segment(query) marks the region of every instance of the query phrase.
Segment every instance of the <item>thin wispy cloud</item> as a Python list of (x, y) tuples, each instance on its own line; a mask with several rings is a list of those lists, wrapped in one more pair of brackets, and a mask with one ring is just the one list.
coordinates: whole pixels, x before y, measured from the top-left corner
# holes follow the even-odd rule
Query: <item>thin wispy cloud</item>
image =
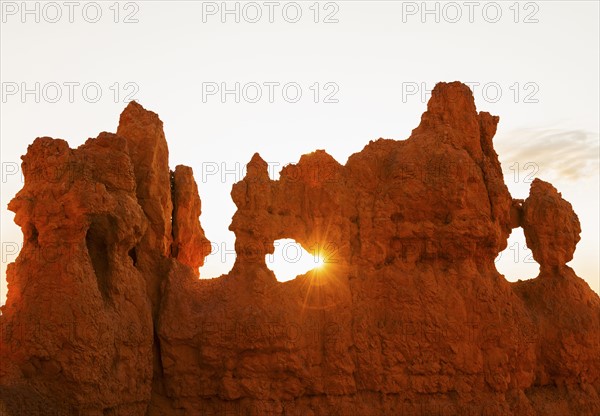
[(570, 180), (577, 180), (597, 175), (599, 171), (600, 147), (599, 148), (600, 138), (597, 132), (592, 132), (581, 130), (540, 129), (519, 129), (496, 138), (495, 145), (505, 172), (516, 162), (522, 165), (529, 163), (535, 163), (539, 168), (539, 175), (549, 178), (558, 177)]

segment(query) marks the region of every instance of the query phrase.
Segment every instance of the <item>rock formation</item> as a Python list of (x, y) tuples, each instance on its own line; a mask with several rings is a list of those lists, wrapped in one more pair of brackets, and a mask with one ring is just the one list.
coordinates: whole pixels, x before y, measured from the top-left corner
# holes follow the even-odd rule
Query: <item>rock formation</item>
[[(232, 197), (238, 209), (229, 228), (236, 234), (236, 263), (229, 275), (207, 280), (198, 279), (198, 270), (210, 248), (199, 222), (200, 200), (191, 169), (180, 165), (170, 173), (167, 146), (159, 117), (132, 101), (121, 116), (117, 134), (103, 133), (74, 150), (60, 139), (37, 138), (23, 158), (25, 185), (9, 205), (24, 233), (24, 249), (8, 270), (9, 293), (0, 318), (0, 409), (9, 415), (381, 415), (600, 415), (600, 298), (566, 264), (572, 257), (581, 230), (576, 214), (551, 184), (535, 179), (526, 201), (511, 199), (492, 142), (499, 118), (476, 110), (470, 88), (456, 82), (437, 84), (420, 124), (406, 141), (374, 140), (342, 165), (322, 150), (301, 157), (298, 164), (285, 166), (278, 181), (269, 180), (266, 162), (257, 154), (249, 161), (246, 177), (232, 188)], [(321, 252), (327, 265), (282, 284), (264, 264), (275, 240), (292, 237), (312, 252)], [(495, 268), (494, 259), (505, 247), (512, 228), (523, 227), (527, 242), (540, 266), (539, 277), (510, 284)]]

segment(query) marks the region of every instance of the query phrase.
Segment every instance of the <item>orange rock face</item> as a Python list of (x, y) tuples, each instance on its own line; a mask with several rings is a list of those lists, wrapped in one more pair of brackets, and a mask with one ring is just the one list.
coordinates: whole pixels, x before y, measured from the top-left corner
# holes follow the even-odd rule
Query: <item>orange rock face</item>
[[(246, 177), (231, 189), (237, 209), (230, 227), (236, 236), (237, 263), (228, 275), (208, 280), (198, 279), (198, 270), (210, 248), (199, 223), (200, 201), (191, 169), (180, 165), (170, 173), (167, 147), (159, 117), (133, 102), (123, 112), (116, 135), (105, 133), (74, 150), (61, 140), (37, 138), (23, 158), (26, 185), (9, 205), (24, 233), (24, 247), (17, 261), (8, 268), (9, 294), (1, 318), (0, 410), (12, 414), (150, 415), (600, 415), (600, 298), (565, 263), (571, 259), (581, 231), (577, 216), (551, 185), (536, 179), (525, 202), (510, 198), (492, 142), (499, 118), (476, 110), (470, 89), (461, 83), (437, 84), (420, 124), (406, 141), (377, 139), (342, 165), (322, 150), (302, 156), (298, 164), (284, 167), (277, 182), (269, 179), (266, 162), (256, 153), (248, 165)], [(326, 266), (280, 284), (264, 262), (275, 240), (290, 237), (325, 258)], [(494, 259), (505, 247), (512, 228), (522, 226), (535, 259), (541, 264), (538, 278), (511, 284), (495, 269)]]
[(581, 229), (578, 218), (572, 208), (571, 204), (561, 198), (561, 194), (550, 184), (535, 178), (531, 185), (530, 195), (523, 204), (522, 213), (522, 225), (527, 242), (535, 259), (544, 268), (560, 268), (572, 259), (576, 245), (579, 241)]
[(205, 237), (204, 232), (198, 220), (201, 213), (201, 204), (196, 183), (193, 177), (193, 173), (190, 167), (179, 165), (172, 174), (172, 187), (173, 209), (172, 223), (173, 229), (173, 240), (171, 250), (172, 257), (196, 270), (204, 264), (204, 258), (210, 253), (211, 249), (210, 242)]

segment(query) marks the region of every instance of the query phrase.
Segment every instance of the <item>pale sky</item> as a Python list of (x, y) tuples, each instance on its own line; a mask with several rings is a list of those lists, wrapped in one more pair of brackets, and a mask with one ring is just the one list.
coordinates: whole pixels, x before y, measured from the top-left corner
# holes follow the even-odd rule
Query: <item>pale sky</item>
[[(2, 2), (0, 53), (2, 90), (0, 138), (2, 155), (0, 303), (6, 297), (5, 266), (14, 260), (23, 237), (6, 206), (22, 186), (19, 158), (38, 135), (66, 139), (73, 148), (102, 131), (116, 131), (119, 115), (129, 98), (135, 99), (162, 118), (170, 151), (170, 165), (185, 164), (193, 167), (202, 202), (201, 224), (216, 248), (201, 270), (202, 277), (216, 277), (232, 269), (234, 236), (228, 229), (235, 207), (229, 195), (232, 185), (243, 177), (243, 167), (257, 151), (271, 166), (274, 179), (283, 165), (297, 161), (302, 154), (323, 148), (341, 163), (375, 138), (407, 139), (426, 107), (427, 92), (439, 81), (471, 82), (478, 110), (501, 116), (495, 141), (509, 189), (514, 198), (525, 198), (534, 176), (551, 182), (573, 206), (580, 219), (583, 231), (571, 267), (599, 293), (599, 243), (599, 10), (598, 2), (521, 2), (478, 2), (471, 10), (466, 2), (427, 2), (428, 14), (420, 2), (362, 1), (312, 2), (226, 2), (231, 13), (222, 15), (222, 2), (163, 1), (121, 2), (81, 2), (71, 10), (62, 3), (27, 2), (30, 12), (25, 14), (20, 2)], [(509, 281), (536, 277), (538, 269), (527, 251), (521, 229), (513, 231), (508, 247), (496, 264)], [(233, 92), (221, 97), (221, 88), (233, 90), (239, 82), (239, 104)]]

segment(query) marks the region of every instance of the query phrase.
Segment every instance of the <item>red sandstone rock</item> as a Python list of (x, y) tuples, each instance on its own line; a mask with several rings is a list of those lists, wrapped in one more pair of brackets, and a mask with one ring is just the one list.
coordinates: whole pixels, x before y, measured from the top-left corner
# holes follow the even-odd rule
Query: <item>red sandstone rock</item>
[(173, 221), (173, 240), (171, 252), (172, 256), (182, 263), (192, 267), (195, 271), (204, 264), (204, 259), (210, 252), (211, 247), (209, 242), (205, 237), (204, 232), (198, 220), (201, 213), (201, 204), (196, 183), (193, 177), (193, 172), (190, 167), (179, 165), (172, 174), (173, 210), (172, 223)]
[[(173, 206), (172, 202), (171, 177), (168, 161), (168, 146), (164, 135), (162, 122), (155, 113), (146, 110), (136, 102), (131, 101), (121, 115), (117, 131), (117, 135), (126, 139), (128, 145), (130, 161), (133, 166), (136, 186), (135, 195), (139, 205), (142, 209), (147, 220), (148, 226), (146, 231), (132, 253), (135, 257), (136, 267), (145, 278), (148, 295), (151, 302), (153, 316), (156, 317), (160, 300), (160, 288), (163, 280), (171, 266), (169, 261), (164, 260), (171, 255), (171, 248), (173, 241), (172, 222)], [(108, 165), (104, 168), (110, 169)]]
[[(232, 197), (238, 208), (229, 227), (236, 235), (237, 261), (231, 273), (218, 279), (198, 280), (197, 269), (207, 253), (207, 241), (198, 221), (200, 202), (191, 169), (178, 166), (170, 177), (166, 144), (159, 117), (132, 102), (123, 113), (117, 135), (104, 133), (74, 151), (61, 140), (37, 139), (24, 157), (25, 187), (10, 204), (23, 231), (26, 243), (16, 263), (10, 266), (8, 300), (2, 314), (0, 408), (11, 414), (32, 414), (38, 409), (60, 409), (67, 414), (103, 415), (218, 415), (600, 415), (600, 299), (565, 263), (571, 259), (581, 230), (575, 213), (550, 184), (535, 180), (526, 202), (510, 198), (492, 142), (499, 118), (476, 110), (470, 89), (460, 83), (440, 84), (435, 88), (426, 113), (407, 141), (375, 140), (342, 165), (322, 150), (302, 156), (298, 164), (284, 167), (278, 181), (270, 181), (265, 161), (257, 154), (250, 160), (246, 177), (232, 188)], [(281, 284), (266, 266), (265, 255), (273, 251), (273, 240), (293, 237), (308, 250), (324, 252), (327, 266)], [(521, 225), (541, 270), (539, 278), (511, 284), (495, 270), (494, 259), (506, 246), (511, 229)], [(71, 175), (59, 174), (51, 181), (33, 172), (62, 171), (74, 164)], [(50, 244), (56, 245), (61, 261), (51, 261), (41, 255)], [(61, 327), (72, 322), (72, 332)]]
[(579, 242), (581, 229), (579, 221), (570, 203), (561, 198), (561, 194), (550, 184), (536, 178), (532, 183), (529, 197), (524, 201), (522, 209), (523, 215), (522, 224), (528, 247), (532, 250), (533, 257), (541, 265), (542, 269), (562, 267), (573, 258), (576, 244)]
[(150, 230), (145, 236), (149, 246), (159, 251), (161, 255), (168, 256), (172, 239), (171, 229), (172, 225), (170, 220), (173, 209), (170, 188), (170, 172), (168, 164), (168, 149), (163, 130), (162, 123), (156, 114), (146, 110), (136, 102), (132, 100), (121, 115), (117, 135), (126, 138), (129, 148), (129, 153), (134, 169), (136, 181), (136, 193), (139, 203), (150, 222)]
[(38, 137), (30, 147), (22, 163), (26, 184), (8, 206), (16, 213), (15, 220), (24, 230), (24, 244), (17, 261), (9, 266), (7, 279), (10, 295), (2, 308), (0, 352), (1, 356), (1, 396), (11, 415), (50, 414), (50, 409), (76, 408), (89, 415), (111, 408), (142, 415), (151, 396), (153, 326), (150, 306), (143, 277), (128, 254), (142, 238), (148, 223), (135, 195), (136, 184), (126, 139), (102, 132), (96, 139), (91, 139), (77, 149), (70, 149), (64, 140)]

